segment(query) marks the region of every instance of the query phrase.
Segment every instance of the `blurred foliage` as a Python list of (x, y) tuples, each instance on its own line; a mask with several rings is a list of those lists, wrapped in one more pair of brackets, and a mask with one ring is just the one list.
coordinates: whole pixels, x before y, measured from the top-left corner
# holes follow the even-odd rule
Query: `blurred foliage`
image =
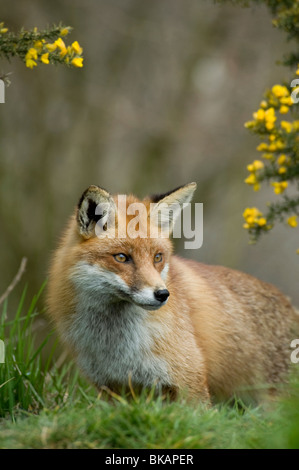
[[(198, 187), (194, 201), (204, 203), (204, 230), (203, 245), (200, 250), (183, 250), (183, 240), (175, 240), (177, 253), (203, 262), (226, 265), (246, 271), (275, 284), (299, 304), (299, 294), (293, 281), (298, 262), (293, 254), (297, 247), (296, 230), (289, 230), (288, 244), (284, 243), (286, 226), (279, 226), (254, 246), (248, 246), (248, 235), (241, 224), (243, 208), (264, 204), (266, 190), (252, 193), (243, 182), (247, 175), (246, 165), (254, 159), (253, 138), (243, 126), (267, 85), (271, 88), (280, 69), (274, 61), (288, 53), (290, 43), (283, 43), (285, 34), (271, 24), (271, 17), (265, 5), (254, 3), (249, 10), (209, 0), (189, 0), (188, 7), (180, 0), (153, 0), (147, 3), (136, 0), (67, 0), (63, 2), (40, 0), (4, 1), (0, 4), (0, 17), (9, 31), (34, 30), (43, 31), (46, 25), (58, 24), (60, 20), (74, 28), (76, 39), (84, 51), (84, 67), (76, 71), (68, 67), (35, 66), (32, 71), (20, 60), (0, 60), (0, 75), (9, 72), (12, 85), (5, 90), (5, 103), (0, 105), (0, 295), (6, 289), (15, 275), (24, 256), (29, 260), (23, 280), (29, 283), (28, 298), (36, 292), (47, 275), (49, 260), (64, 227), (83, 191), (91, 184), (98, 184), (113, 193), (134, 193), (141, 198), (148, 194), (165, 192), (190, 181), (197, 181)], [(13, 316), (13, 298), (7, 315)], [(269, 187), (269, 198), (278, 196)], [(17, 287), (20, 295), (23, 287), (20, 283)]]
[[(296, 0), (218, 0), (216, 1), (221, 3), (230, 2), (234, 4), (239, 4), (248, 7), (253, 4), (265, 4), (269, 9), (273, 17), (272, 24), (279, 29), (287, 33), (287, 40), (295, 40), (298, 44), (299, 40), (299, 2)], [(284, 57), (283, 63), (290, 66), (299, 64), (299, 52), (297, 51), (289, 53)]]

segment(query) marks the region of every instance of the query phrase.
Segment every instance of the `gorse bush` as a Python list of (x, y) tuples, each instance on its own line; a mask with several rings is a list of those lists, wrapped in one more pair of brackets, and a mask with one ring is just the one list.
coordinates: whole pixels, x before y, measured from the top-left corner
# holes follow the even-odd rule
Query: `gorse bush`
[[(246, 167), (249, 173), (244, 182), (257, 191), (261, 189), (262, 184), (270, 184), (278, 201), (267, 203), (264, 211), (256, 207), (246, 208), (243, 213), (244, 221), (244, 227), (249, 233), (251, 241), (256, 242), (261, 234), (268, 232), (275, 226), (276, 222), (284, 223), (293, 228), (297, 227), (299, 211), (299, 108), (297, 104), (299, 100), (299, 54), (298, 50), (299, 34), (299, 0), (251, 0), (245, 1), (233, 2), (248, 6), (252, 3), (265, 3), (273, 16), (272, 25), (287, 34), (287, 39), (295, 44), (296, 50), (281, 59), (281, 64), (289, 67), (291, 71), (288, 80), (284, 83), (274, 83), (270, 90), (266, 90), (258, 108), (253, 114), (253, 120), (246, 122), (245, 125), (251, 132), (259, 137), (261, 141), (257, 148), (261, 155)], [(290, 196), (289, 189), (295, 189)]]
[(83, 48), (79, 45), (78, 41), (74, 41), (71, 45), (66, 45), (62, 38), (68, 35), (72, 28), (68, 26), (56, 26), (40, 31), (35, 27), (31, 30), (22, 29), (16, 33), (12, 31), (1, 22), (0, 25), (0, 58), (10, 59), (15, 56), (20, 58), (28, 68), (32, 69), (39, 64), (62, 64), (79, 68), (83, 67)]
[[(248, 229), (253, 239), (257, 239), (260, 233), (271, 230), (277, 220), (285, 222), (291, 227), (296, 227), (299, 204), (299, 195), (290, 197), (287, 193), (287, 188), (294, 184), (299, 191), (299, 141), (298, 137), (299, 123), (299, 116), (293, 96), (287, 86), (276, 84), (268, 91), (260, 104), (260, 108), (253, 114), (254, 120), (246, 123), (246, 127), (259, 136), (262, 140), (257, 149), (261, 154), (261, 159), (255, 160), (247, 166), (249, 174), (244, 183), (252, 186), (255, 191), (259, 190), (263, 182), (270, 183), (275, 194), (281, 197), (279, 201), (269, 204), (265, 215), (255, 207), (246, 209), (243, 214), (245, 219), (244, 228)], [(286, 114), (290, 115), (289, 120), (284, 119)]]

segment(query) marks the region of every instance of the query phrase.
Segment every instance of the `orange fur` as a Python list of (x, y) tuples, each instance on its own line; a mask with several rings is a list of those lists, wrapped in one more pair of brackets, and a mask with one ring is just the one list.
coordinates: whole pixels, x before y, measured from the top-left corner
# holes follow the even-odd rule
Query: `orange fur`
[[(83, 198), (70, 222), (52, 262), (48, 287), (48, 311), (60, 334), (86, 375), (97, 387), (106, 386), (116, 389), (126, 384), (126, 371), (132, 371), (132, 384), (138, 386), (147, 386), (156, 379), (163, 389), (168, 389), (174, 394), (181, 390), (186, 390), (189, 397), (207, 401), (211, 397), (217, 399), (227, 399), (235, 394), (259, 398), (259, 385), (266, 384), (272, 386), (284, 380), (290, 361), (290, 343), (293, 338), (292, 327), (297, 320), (296, 313), (287, 299), (273, 286), (260, 281), (246, 274), (223, 267), (204, 265), (172, 255), (172, 245), (168, 238), (151, 239), (144, 219), (140, 223), (144, 228), (144, 238), (118, 238), (98, 237), (91, 231), (92, 221), (86, 216), (88, 212), (82, 201), (108, 202), (116, 211), (118, 224), (125, 219), (126, 227), (133, 217), (117, 212), (117, 198), (96, 187), (91, 187)], [(146, 304), (153, 291), (167, 288), (170, 294), (168, 301), (159, 308), (151, 311)], [(195, 187), (188, 184), (165, 197), (163, 201), (181, 200), (192, 195)], [(121, 264), (113, 256), (118, 253), (125, 253), (131, 259)], [(156, 264), (152, 261), (156, 253), (163, 253), (162, 261)], [(149, 215), (151, 201), (149, 197), (144, 202)], [(130, 195), (127, 200), (127, 205), (139, 201)], [(80, 227), (80, 209), (85, 222)], [(122, 294), (113, 294), (118, 284)], [(168, 274), (163, 273), (169, 264)]]

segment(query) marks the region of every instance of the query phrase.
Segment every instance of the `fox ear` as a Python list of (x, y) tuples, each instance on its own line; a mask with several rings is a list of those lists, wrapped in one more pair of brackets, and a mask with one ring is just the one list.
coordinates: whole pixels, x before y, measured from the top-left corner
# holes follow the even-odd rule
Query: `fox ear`
[(85, 239), (91, 238), (94, 234), (96, 225), (97, 236), (101, 231), (106, 231), (110, 223), (115, 223), (116, 206), (112, 197), (107, 191), (97, 186), (92, 185), (83, 193), (78, 204), (77, 215), (77, 220), (79, 232)]
[(193, 182), (178, 188), (165, 194), (152, 196), (151, 200), (154, 205), (150, 212), (151, 223), (153, 223), (163, 232), (167, 231), (169, 235), (173, 230), (174, 225), (182, 210), (184, 204), (191, 202), (195, 189), (196, 191), (197, 184)]

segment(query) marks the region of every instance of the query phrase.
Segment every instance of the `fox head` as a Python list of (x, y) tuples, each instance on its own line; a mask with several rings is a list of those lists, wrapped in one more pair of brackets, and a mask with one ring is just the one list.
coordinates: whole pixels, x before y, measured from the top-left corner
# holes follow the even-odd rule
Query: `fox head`
[(190, 202), (196, 187), (196, 183), (191, 183), (162, 195), (149, 197), (141, 201), (133, 196), (117, 195), (113, 196), (104, 189), (97, 186), (90, 186), (81, 197), (76, 212), (76, 236), (79, 242), (76, 254), (76, 262), (72, 276), (78, 288), (86, 290), (86, 295), (98, 297), (103, 302), (112, 303), (124, 301), (135, 304), (147, 310), (155, 310), (165, 305), (170, 295), (166, 284), (170, 258), (172, 251), (172, 244), (169, 237), (184, 205)]

